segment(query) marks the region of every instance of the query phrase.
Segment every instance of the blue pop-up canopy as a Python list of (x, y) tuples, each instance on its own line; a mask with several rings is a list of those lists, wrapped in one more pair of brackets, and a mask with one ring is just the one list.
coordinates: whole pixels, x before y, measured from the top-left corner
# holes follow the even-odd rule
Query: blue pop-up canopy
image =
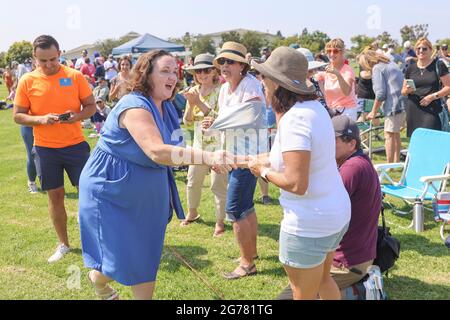
[(112, 55), (120, 55), (132, 53), (132, 54), (141, 53), (145, 53), (151, 50), (156, 49), (160, 49), (169, 51), (173, 52), (177, 52), (184, 51), (184, 46), (166, 41), (147, 33), (143, 35), (117, 47), (112, 50)]

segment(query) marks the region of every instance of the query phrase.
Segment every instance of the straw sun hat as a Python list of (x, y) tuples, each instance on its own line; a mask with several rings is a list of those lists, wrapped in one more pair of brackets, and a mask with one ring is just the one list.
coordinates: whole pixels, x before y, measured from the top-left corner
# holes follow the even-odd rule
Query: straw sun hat
[(210, 54), (200, 54), (195, 57), (193, 66), (186, 67), (185, 70), (194, 75), (195, 71), (195, 70), (204, 69), (215, 68), (214, 64), (213, 63), (214, 58), (215, 57)]
[(284, 88), (295, 93), (306, 95), (315, 93), (315, 86), (307, 79), (308, 67), (308, 61), (302, 53), (292, 48), (282, 46), (275, 49), (265, 63), (259, 64), (252, 60), (252, 66), (259, 72)]
[(235, 61), (249, 65), (249, 61), (246, 58), (247, 50), (245, 46), (239, 43), (233, 42), (225, 42), (223, 45), (219, 54), (214, 60), (214, 65), (218, 68), (220, 68), (220, 65), (218, 63), (218, 59), (223, 58)]

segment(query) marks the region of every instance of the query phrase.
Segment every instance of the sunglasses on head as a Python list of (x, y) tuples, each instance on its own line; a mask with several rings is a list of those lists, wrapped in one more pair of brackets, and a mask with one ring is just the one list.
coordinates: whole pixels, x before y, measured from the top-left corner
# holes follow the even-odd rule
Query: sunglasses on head
[(427, 52), (429, 48), (427, 47), (419, 47), (418, 46), (417, 51), (420, 51)]
[(202, 74), (200, 73), (210, 74), (212, 70), (212, 68), (206, 68), (204, 69), (197, 69), (195, 70), (195, 74)]
[(338, 49), (328, 49), (326, 50), (327, 54), (332, 54), (330, 53), (337, 54), (342, 50)]
[(224, 65), (226, 63), (230, 65), (232, 65), (236, 62), (234, 61), (229, 59), (221, 58), (217, 60), (218, 64), (220, 65)]

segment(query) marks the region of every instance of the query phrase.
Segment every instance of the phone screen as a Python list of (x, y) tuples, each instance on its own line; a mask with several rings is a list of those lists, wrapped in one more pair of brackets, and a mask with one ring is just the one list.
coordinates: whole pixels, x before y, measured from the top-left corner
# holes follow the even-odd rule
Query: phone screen
[(407, 81), (407, 85), (411, 87), (412, 88), (414, 89), (412, 90), (416, 90), (416, 86), (415, 85), (414, 80), (410, 79), (405, 80)]
[(59, 121), (68, 121), (71, 116), (71, 113), (67, 113), (59, 115)]

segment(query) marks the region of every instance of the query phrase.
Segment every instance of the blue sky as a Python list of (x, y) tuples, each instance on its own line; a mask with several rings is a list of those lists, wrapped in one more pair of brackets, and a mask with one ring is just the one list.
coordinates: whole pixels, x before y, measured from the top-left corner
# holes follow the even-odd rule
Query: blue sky
[(350, 37), (357, 34), (375, 36), (387, 30), (394, 38), (400, 39), (400, 28), (405, 25), (429, 23), (430, 40), (450, 38), (450, 1), (432, 0), (423, 1), (411, 0), (352, 0), (333, 1), (329, 0), (308, 1), (288, 0), (260, 0), (256, 1), (234, 0), (219, 1), (207, 0), (159, 0), (155, 1), (133, 0), (122, 1), (110, 0), (63, 0), (55, 1), (45, 0), (35, 1), (11, 0), (3, 11), (0, 32), (0, 51), (6, 51), (13, 42), (23, 40), (31, 41), (40, 34), (51, 34), (60, 42), (62, 49), (69, 50), (80, 45), (92, 43), (99, 39), (116, 38), (130, 31), (142, 33), (148, 32), (165, 39), (169, 37), (180, 37), (187, 31), (192, 34), (209, 33), (240, 28), (276, 33), (279, 29), (285, 37), (299, 32), (306, 27), (311, 31), (320, 29), (332, 37), (341, 37), (349, 44)]

